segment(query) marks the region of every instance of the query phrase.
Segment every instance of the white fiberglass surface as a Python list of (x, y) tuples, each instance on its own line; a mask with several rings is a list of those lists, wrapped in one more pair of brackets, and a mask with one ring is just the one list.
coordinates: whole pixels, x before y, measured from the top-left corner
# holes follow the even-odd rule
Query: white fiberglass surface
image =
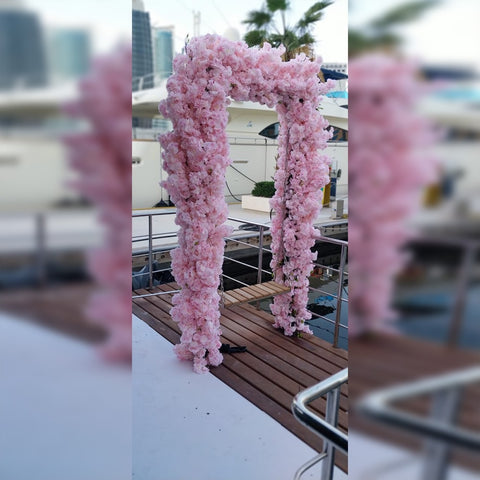
[[(349, 480), (422, 480), (425, 476), (425, 465), (420, 452), (415, 453), (371, 437), (350, 429), (349, 436)], [(456, 467), (451, 467), (448, 474), (448, 480), (473, 480), (478, 479), (478, 474)]]
[(131, 371), (129, 367), (108, 364), (101, 360), (93, 346), (0, 312), (0, 444), (0, 478), (20, 480), (125, 480), (131, 479)]
[[(194, 374), (191, 363), (178, 361), (174, 353), (171, 344), (138, 318), (133, 317), (133, 478), (140, 480), (178, 480), (182, 479), (211, 480), (264, 479), (291, 480), (298, 467), (315, 456), (316, 452), (305, 444), (274, 420), (211, 374), (202, 375)], [(304, 478), (319, 479), (320, 467), (316, 465)], [(347, 479), (346, 474), (336, 469), (335, 480)]]

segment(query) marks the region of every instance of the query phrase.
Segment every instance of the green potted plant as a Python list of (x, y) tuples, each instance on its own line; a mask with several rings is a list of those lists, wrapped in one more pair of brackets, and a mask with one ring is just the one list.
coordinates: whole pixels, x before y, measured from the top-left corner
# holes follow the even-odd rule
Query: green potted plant
[(275, 192), (274, 181), (262, 181), (256, 183), (250, 195), (242, 195), (242, 208), (247, 209), (255, 210), (265, 212), (270, 212), (271, 209), (270, 204), (270, 199), (274, 196)]

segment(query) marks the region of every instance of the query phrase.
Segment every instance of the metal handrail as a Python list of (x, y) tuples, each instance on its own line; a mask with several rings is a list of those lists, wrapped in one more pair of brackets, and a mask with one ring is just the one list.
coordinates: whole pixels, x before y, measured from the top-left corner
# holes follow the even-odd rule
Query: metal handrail
[[(341, 246), (341, 256), (339, 268), (335, 269), (339, 274), (339, 284), (337, 290), (337, 294), (331, 294), (337, 299), (336, 312), (336, 317), (334, 321), (312, 312), (314, 316), (334, 325), (333, 340), (333, 346), (338, 347), (340, 327), (346, 329), (348, 328), (340, 323), (341, 317), (342, 302), (347, 301), (343, 296), (343, 274), (346, 266), (348, 242), (346, 241), (320, 235), (316, 240), (319, 241), (333, 244)], [(149, 288), (153, 287), (153, 247), (153, 240), (159, 238), (166, 238), (166, 236), (175, 236), (174, 232), (169, 232), (165, 234), (153, 234), (153, 216), (175, 215), (175, 210), (151, 211), (137, 211), (132, 213), (132, 217), (147, 217), (148, 221), (148, 234), (133, 237), (132, 242), (148, 241), (148, 249), (146, 253), (131, 254), (134, 256), (139, 256), (148, 255), (148, 272), (134, 275), (137, 276), (149, 276)], [(234, 237), (226, 237), (226, 239), (237, 242), (258, 250), (258, 264), (256, 267), (239, 261), (230, 257), (224, 256), (225, 260), (235, 262), (257, 270), (257, 283), (262, 283), (262, 273), (272, 273), (263, 269), (263, 251), (271, 253), (272, 250), (264, 247), (264, 235), (270, 230), (271, 225), (267, 223), (257, 222), (230, 216), (226, 220), (238, 223), (252, 225), (258, 227), (258, 232), (250, 232), (258, 237), (258, 245), (253, 245)], [(236, 282), (243, 286), (249, 286), (248, 284), (223, 274), (223, 277)]]
[(240, 219), (233, 217), (227, 217), (227, 221), (228, 220), (244, 224), (255, 225), (253, 226), (263, 227), (267, 229), (271, 229), (271, 225), (263, 223), (251, 221), (251, 220), (246, 221), (245, 219)]
[[(336, 299), (340, 298), (335, 294), (324, 290), (313, 287), (309, 287), (310, 290), (327, 295), (328, 295)], [(347, 303), (348, 303), (348, 299), (342, 296), (341, 299), (343, 301)]]
[[(320, 461), (324, 460), (322, 475), (322, 480), (331, 480), (333, 477), (335, 450), (339, 450), (348, 456), (348, 436), (337, 428), (339, 405), (340, 389), (342, 385), (348, 381), (348, 368), (347, 368), (311, 387), (299, 393), (294, 397), (291, 408), (295, 418), (317, 435), (324, 439), (324, 445), (322, 453), (299, 468), (295, 476), (295, 480), (299, 479), (303, 473)], [(307, 405), (324, 395), (327, 395), (327, 402), (325, 420), (307, 408)]]
[(425, 418), (396, 409), (391, 405), (395, 402), (426, 394), (444, 394), (449, 391), (457, 390), (467, 385), (480, 381), (480, 366), (468, 369), (419, 380), (411, 383), (388, 388), (369, 394), (360, 401), (357, 408), (361, 412), (374, 419), (441, 442), (469, 449), (480, 450), (480, 435), (467, 430), (443, 423), (439, 419)]
[[(311, 314), (317, 318), (320, 318), (329, 323), (335, 325), (337, 321), (333, 320), (332, 320), (325, 316), (314, 312), (310, 311)], [(347, 330), (348, 330), (348, 325), (339, 324), (339, 327), (343, 328)]]
[(173, 290), (158, 292), (148, 294), (136, 295), (132, 296), (132, 299), (143, 298), (145, 297), (158, 296), (176, 293), (178, 293), (182, 291), (178, 289), (175, 290)]

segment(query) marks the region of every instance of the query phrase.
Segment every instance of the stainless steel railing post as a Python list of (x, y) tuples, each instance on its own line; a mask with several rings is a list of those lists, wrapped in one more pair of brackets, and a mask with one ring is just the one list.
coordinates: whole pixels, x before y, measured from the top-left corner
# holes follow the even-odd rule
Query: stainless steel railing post
[(148, 253), (149, 277), (149, 288), (151, 289), (153, 286), (153, 260), (152, 255), (153, 257), (152, 249), (153, 251), (152, 230), (152, 214), (148, 214), (148, 240), (149, 244)]
[[(322, 453), (299, 468), (294, 478), (297, 480), (309, 469), (319, 462), (323, 460), (322, 471), (322, 480), (331, 480), (333, 477), (335, 461), (335, 451), (339, 450), (348, 456), (348, 436), (338, 428), (338, 417), (340, 393), (341, 386), (348, 381), (348, 369), (344, 369), (321, 382), (297, 394), (294, 398), (292, 404), (292, 412), (297, 420), (317, 435), (323, 438), (324, 441)], [(325, 415), (325, 419), (321, 418), (306, 406), (323, 395), (327, 395), (327, 402)]]
[[(338, 414), (340, 394), (340, 388), (338, 387), (327, 393), (327, 398), (326, 413), (325, 417), (326, 421), (334, 427), (337, 427), (338, 423)], [(333, 477), (335, 461), (335, 447), (333, 443), (325, 441), (324, 451), (326, 455), (322, 465), (322, 480), (331, 480)]]
[(476, 249), (471, 245), (466, 245), (460, 269), (458, 282), (457, 283), (457, 291), (448, 333), (447, 342), (448, 346), (457, 346), (462, 326), (466, 301), (468, 285), (471, 277), (471, 272), (474, 265)]
[(259, 230), (259, 247), (258, 262), (258, 266), (257, 283), (262, 283), (262, 278), (263, 258), (263, 254), (264, 232), (264, 227), (260, 225)]
[[(424, 480), (446, 480), (450, 461), (451, 451), (451, 446), (446, 443), (438, 441), (434, 439), (427, 439), (425, 446), (425, 459), (423, 477)], [(440, 390), (433, 395), (432, 409), (430, 418), (435, 421), (441, 422), (447, 425), (455, 424), (459, 411), (463, 389), (458, 387), (457, 388)]]
[(338, 348), (338, 341), (340, 325), (341, 316), (342, 300), (342, 296), (344, 276), (344, 271), (346, 263), (347, 251), (344, 245), (342, 243), (341, 250), (341, 254), (339, 270), (338, 278), (337, 301), (336, 315), (334, 331), (334, 337), (333, 346)]
[(41, 212), (38, 212), (35, 218), (36, 227), (35, 229), (36, 241), (36, 272), (37, 280), (38, 284), (42, 286), (45, 285), (47, 278), (47, 264), (46, 241), (46, 221), (45, 214)]

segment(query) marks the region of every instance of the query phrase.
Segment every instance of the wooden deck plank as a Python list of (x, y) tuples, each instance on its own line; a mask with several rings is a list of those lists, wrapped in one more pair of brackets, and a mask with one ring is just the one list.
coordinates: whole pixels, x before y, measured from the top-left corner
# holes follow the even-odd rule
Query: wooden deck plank
[(84, 341), (95, 343), (104, 341), (108, 335), (107, 329), (99, 322), (95, 322), (87, 316), (86, 308), (92, 295), (98, 291), (98, 286), (92, 282), (80, 281), (59, 285), (49, 285), (42, 287), (30, 287), (15, 289), (6, 289), (0, 292), (0, 309), (15, 315), (25, 321), (29, 321)]
[[(279, 331), (272, 329), (271, 323), (261, 318), (261, 326), (252, 321), (252, 315), (257, 311), (248, 309), (242, 316), (242, 310), (250, 305), (244, 304), (221, 310), (222, 342), (235, 346), (247, 345), (247, 352), (238, 354), (224, 354), (224, 362), (218, 367), (211, 368), (211, 373), (221, 380), (277, 421), (311, 447), (318, 451), (322, 449), (322, 440), (295, 420), (290, 410), (291, 403), (296, 393), (338, 371), (346, 366), (346, 359), (342, 368), (338, 364), (338, 357), (334, 355), (335, 362), (324, 360), (319, 356), (307, 351), (307, 358), (303, 357), (304, 349), (298, 344), (297, 340), (308, 343), (307, 339), (296, 339), (283, 336)], [(133, 310), (135, 314), (172, 343), (177, 343), (180, 336), (180, 328), (170, 317), (170, 313), (172, 295), (163, 295), (133, 299)], [(339, 427), (346, 432), (348, 425), (348, 402), (345, 389), (341, 396), (341, 408), (339, 412)], [(314, 410), (324, 416), (326, 399), (319, 399), (311, 405)], [(337, 454), (336, 463), (342, 470), (347, 471), (347, 456)], [(168, 291), (176, 288), (175, 284), (161, 285), (151, 291)], [(138, 294), (151, 293), (144, 290), (138, 290)], [(312, 350), (323, 350), (316, 345)]]
[(267, 296), (272, 296), (275, 294), (272, 290), (272, 289), (265, 285), (265, 283), (261, 283), (263, 284), (256, 284), (255, 286), (258, 290), (263, 291), (266, 296), (265, 298), (267, 298)]
[(255, 285), (250, 285), (250, 288), (254, 290), (257, 294), (258, 295), (267, 295), (269, 294), (269, 290), (261, 287), (261, 284), (253, 284)]
[(226, 290), (225, 292), (220, 292), (220, 295), (223, 296), (224, 300), (224, 305), (230, 305), (237, 302), (237, 299), (229, 294)]
[[(264, 374), (276, 379), (275, 381), (283, 386), (287, 391), (294, 395), (319, 381), (314, 377), (296, 369), (286, 362), (269, 351), (268, 347), (263, 348), (253, 343), (251, 337), (246, 338), (239, 335), (225, 327), (225, 322), (222, 322), (222, 329), (223, 333), (222, 338), (236, 345), (243, 345), (248, 344), (248, 351), (255, 359), (255, 361), (248, 361), (251, 366), (259, 371), (264, 371)], [(343, 411), (348, 410), (348, 398), (341, 396), (341, 407)], [(319, 411), (323, 416), (325, 412), (324, 398), (319, 406), (315, 405), (314, 409)], [(348, 423), (342, 417), (339, 422), (344, 426)], [(246, 356), (241, 355), (239, 359), (243, 360)]]
[[(348, 353), (341, 349), (332, 347), (332, 345), (325, 341), (312, 335), (308, 335), (306, 339), (286, 337), (277, 330), (271, 328), (273, 321), (273, 317), (269, 314), (247, 304), (241, 304), (240, 311), (246, 310), (252, 314), (247, 317), (248, 320), (259, 320), (255, 317), (259, 316), (264, 319), (259, 321), (254, 328), (241, 314), (235, 313), (235, 309), (227, 308), (228, 312), (223, 312), (223, 318), (230, 318), (235, 315), (234, 320), (242, 326), (249, 328), (258, 334), (262, 337), (267, 335), (271, 340), (275, 334), (280, 344), (281, 349), (286, 346), (291, 347), (292, 341), (300, 347), (300, 350), (294, 350), (290, 357), (290, 361), (295, 361), (297, 365), (302, 363), (302, 356), (305, 349), (319, 356), (320, 364), (316, 359), (314, 365), (310, 362), (304, 362), (303, 367), (309, 369), (318, 367), (321, 369), (315, 373), (316, 378), (322, 379), (337, 372), (339, 368), (345, 368), (346, 362), (348, 357)], [(160, 285), (159, 288), (163, 291), (167, 291), (178, 288), (178, 284)], [(346, 394), (349, 386), (345, 385), (342, 388), (342, 392)], [(263, 327), (266, 331), (257, 331), (257, 325)], [(166, 296), (160, 297), (149, 297), (150, 299), (157, 298), (165, 298)], [(312, 342), (320, 348), (312, 347)], [(282, 350), (282, 354), (285, 354), (285, 350)], [(330, 364), (324, 362), (328, 360)]]
[[(325, 372), (303, 361), (303, 368), (308, 371), (314, 372), (317, 376), (310, 376), (311, 381), (301, 385), (297, 380), (298, 375), (303, 371), (297, 370), (289, 378), (281, 368), (276, 368), (268, 359), (270, 356), (272, 345), (267, 342), (263, 342), (265, 349), (259, 358), (249, 358), (249, 355), (241, 355), (241, 359), (245, 361), (251, 368), (265, 376), (267, 383), (271, 377), (275, 379), (275, 383), (288, 392), (293, 396), (297, 393), (305, 388), (334, 373), (335, 372)], [(179, 333), (180, 331), (178, 327), (168, 315), (170, 306), (164, 299), (164, 296), (158, 297), (153, 296), (135, 300), (137, 303), (141, 303), (142, 307), (151, 315), (158, 316), (173, 329)], [(244, 334), (239, 343), (236, 342), (230, 337), (222, 335), (222, 343), (228, 343), (229, 342), (237, 346), (247, 343), (249, 353), (253, 340), (259, 336), (256, 333), (245, 329)], [(323, 416), (325, 413), (325, 406), (323, 398), (316, 404), (312, 404), (312, 409), (316, 411)], [(342, 395), (341, 402), (341, 407), (345, 412), (347, 409), (347, 399)], [(348, 423), (343, 417), (343, 412), (340, 419), (340, 425), (345, 429)], [(302, 360), (293, 355), (289, 355), (291, 360), (297, 360), (297, 363), (302, 363)], [(223, 314), (222, 319), (222, 329), (225, 333), (224, 324), (228, 321)], [(280, 358), (279, 360), (285, 364)]]
[[(301, 352), (302, 358), (306, 359), (313, 364), (322, 360), (330, 362), (340, 368), (346, 364), (346, 359), (340, 357), (334, 352), (332, 346), (330, 351), (325, 348), (321, 349), (316, 345), (311, 343), (311, 337), (314, 335), (308, 335), (304, 338), (291, 337), (287, 337), (281, 334), (275, 336), (276, 330), (272, 330), (271, 325), (273, 322), (273, 317), (267, 320), (265, 317), (270, 315), (260, 310), (250, 309), (247, 306), (234, 306), (229, 309), (245, 318), (245, 321), (258, 326), (264, 330), (263, 334), (273, 342), (280, 346), (284, 346), (295, 354)], [(285, 342), (289, 338), (294, 342)]]
[(246, 293), (250, 299), (255, 300), (259, 298), (261, 298), (261, 296), (258, 292), (258, 291), (253, 288), (251, 287), (253, 286), (246, 286), (241, 288), (242, 293)]
[(231, 290), (225, 291), (225, 300), (224, 305), (229, 306), (234, 304), (254, 301), (269, 297), (288, 290), (288, 287), (280, 285), (272, 281), (273, 282), (267, 282), (263, 284), (259, 284), (241, 287)]
[[(249, 338), (253, 342), (264, 342), (271, 351), (276, 352), (286, 361), (296, 368), (300, 372), (306, 373), (316, 379), (315, 383), (339, 371), (337, 366), (327, 361), (321, 361), (317, 358), (313, 358), (313, 362), (303, 356), (303, 349), (297, 346), (295, 341), (300, 339), (287, 338), (279, 332), (271, 328), (267, 329), (263, 329), (254, 323), (248, 321), (238, 313), (228, 309), (222, 317), (222, 326), (226, 325), (231, 328)], [(346, 385), (341, 392), (345, 394)]]
[[(319, 347), (328, 352), (336, 357), (341, 366), (348, 358), (348, 353), (346, 350), (339, 348), (335, 348), (328, 342), (324, 340), (313, 335), (305, 335), (305, 338), (308, 338), (308, 343)], [(270, 328), (270, 324), (273, 323), (273, 316), (269, 313), (262, 310), (257, 310), (254, 306), (250, 305), (244, 305), (244, 310), (252, 313), (264, 320), (264, 325)], [(322, 352), (322, 357), (324, 354)]]
[(230, 290), (229, 289), (228, 294), (233, 297), (238, 301), (235, 303), (240, 303), (247, 302), (249, 301), (249, 297), (248, 297), (240, 291), (239, 290), (241, 289), (233, 289), (235, 290)]

